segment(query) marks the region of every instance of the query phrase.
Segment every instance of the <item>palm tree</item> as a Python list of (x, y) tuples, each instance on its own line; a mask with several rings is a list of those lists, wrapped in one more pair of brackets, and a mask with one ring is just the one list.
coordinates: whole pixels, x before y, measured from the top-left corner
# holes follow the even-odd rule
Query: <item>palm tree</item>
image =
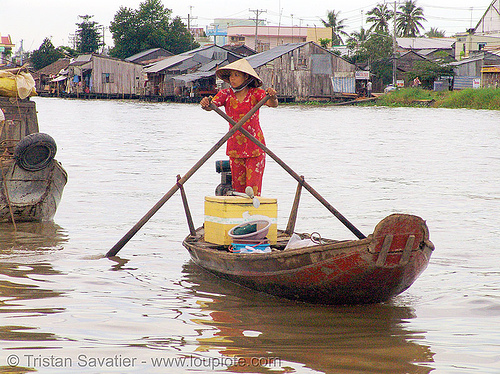
[(406, 0), (403, 4), (399, 6), (399, 10), (396, 16), (396, 27), (398, 35), (405, 37), (415, 37), (420, 34), (420, 29), (424, 29), (420, 21), (427, 21), (423, 15), (423, 8), (416, 6), (416, 0)]
[(362, 44), (368, 39), (370, 32), (365, 29), (361, 26), (360, 31), (356, 31), (352, 32), (346, 42), (347, 45), (349, 49), (354, 50), (360, 49), (359, 48), (361, 44)]
[(355, 63), (359, 58), (359, 54), (364, 42), (365, 43), (368, 39), (371, 34), (365, 29), (362, 26), (359, 31), (352, 32), (346, 42), (348, 50), (348, 56), (351, 63)]
[(368, 31), (372, 32), (385, 34), (389, 34), (389, 21), (393, 16), (393, 11), (391, 11), (386, 3), (380, 3), (375, 7), (367, 12), (368, 17), (366, 21), (372, 24)]
[(349, 36), (344, 30), (345, 25), (343, 24), (344, 20), (339, 19), (340, 11), (336, 13), (333, 9), (332, 11), (327, 11), (327, 20), (320, 19), (325, 27), (330, 27), (332, 30), (332, 45), (336, 45), (343, 44), (342, 36)]
[(444, 38), (445, 36), (445, 31), (441, 30), (437, 30), (439, 29), (436, 27), (431, 27), (430, 31), (426, 32), (425, 35), (426, 36), (430, 38), (432, 37), (439, 38)]

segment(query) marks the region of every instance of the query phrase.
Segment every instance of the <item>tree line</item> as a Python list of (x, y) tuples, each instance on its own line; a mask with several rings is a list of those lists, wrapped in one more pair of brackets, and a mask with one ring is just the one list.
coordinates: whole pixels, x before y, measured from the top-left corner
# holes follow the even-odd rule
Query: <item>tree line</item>
[[(368, 12), (366, 22), (371, 26), (367, 29), (361, 28), (349, 35), (345, 30), (345, 20), (340, 18), (340, 11), (328, 10), (326, 19), (321, 19), (324, 26), (332, 29), (331, 39), (319, 39), (323, 47), (339, 45), (346, 45), (349, 51), (348, 56), (342, 56), (350, 62), (359, 66), (369, 66), (371, 72), (386, 84), (392, 82), (392, 66), (391, 61), (394, 56), (393, 37), (419, 37), (423, 29), (422, 23), (426, 21), (424, 15), (423, 8), (416, 5), (416, 0), (406, 0), (396, 9), (391, 9), (388, 3), (380, 3)], [(151, 48), (163, 48), (177, 54), (199, 47), (180, 17), (172, 17), (172, 10), (165, 7), (160, 0), (146, 0), (140, 4), (138, 10), (121, 6), (115, 15), (109, 27), (115, 45), (109, 51), (110, 56), (122, 59)], [(103, 48), (103, 27), (93, 20), (91, 15), (78, 16), (81, 20), (77, 25), (74, 47), (54, 47), (49, 38), (45, 39), (39, 49), (32, 52), (30, 59), (33, 69), (38, 70), (65, 56), (73, 57), (83, 53), (93, 53)], [(435, 63), (425, 62), (417, 74), (425, 74), (424, 70), (433, 70), (442, 75), (449, 73), (449, 70), (444, 71)], [(424, 36), (435, 37), (444, 37), (444, 32), (433, 28)]]
[[(173, 53), (178, 54), (199, 47), (193, 36), (179, 17), (172, 17), (172, 10), (165, 7), (160, 0), (146, 0), (140, 4), (138, 10), (121, 6), (115, 15), (109, 28), (115, 45), (109, 51), (110, 56), (122, 59), (151, 48), (163, 48)], [(80, 15), (81, 22), (77, 23), (77, 27), (74, 40), (74, 47), (55, 47), (49, 38), (45, 38), (38, 50), (33, 51), (30, 55), (30, 61), (33, 68), (38, 70), (52, 63), (65, 56), (74, 57), (80, 54), (97, 52), (104, 46), (103, 39), (103, 26), (92, 20), (93, 15)]]

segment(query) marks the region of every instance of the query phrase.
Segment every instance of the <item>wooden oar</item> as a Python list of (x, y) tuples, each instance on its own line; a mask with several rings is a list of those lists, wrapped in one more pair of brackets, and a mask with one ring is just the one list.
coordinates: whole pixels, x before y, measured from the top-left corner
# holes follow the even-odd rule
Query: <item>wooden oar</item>
[[(335, 216), (359, 239), (363, 239), (367, 237), (363, 234), (339, 212), (330, 204), (311, 186), (285, 163), (265, 145), (243, 128), (240, 128), (239, 131), (258, 146), (292, 176), (296, 180), (302, 185), (317, 199)], [(210, 105), (213, 110), (214, 110), (230, 123), (234, 125), (236, 123), (233, 119), (212, 103)]]
[(138, 222), (107, 252), (106, 257), (111, 257), (116, 255), (123, 247), (140, 229), (170, 198), (212, 155), (235, 133), (240, 129), (247, 120), (269, 99), (269, 95), (267, 95), (253, 107), (238, 123), (234, 122), (232, 127), (204, 156), (181, 178), (177, 182), (148, 212), (144, 215), (142, 219)]

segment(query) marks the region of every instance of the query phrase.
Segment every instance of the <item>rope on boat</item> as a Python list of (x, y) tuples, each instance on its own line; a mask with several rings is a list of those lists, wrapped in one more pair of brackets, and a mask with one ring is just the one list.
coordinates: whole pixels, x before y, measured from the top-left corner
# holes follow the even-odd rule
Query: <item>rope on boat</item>
[(312, 232), (310, 235), (310, 240), (317, 244), (322, 244), (324, 243), (321, 236), (318, 232)]
[(2, 177), (4, 186), (5, 194), (8, 205), (11, 218), (14, 227), (14, 231), (17, 231), (16, 221), (15, 220), (12, 208), (12, 206), (10, 198), (6, 181), (6, 169), (4, 166), (4, 160), (3, 156), (1, 157), (0, 158), (0, 167), (2, 171)]

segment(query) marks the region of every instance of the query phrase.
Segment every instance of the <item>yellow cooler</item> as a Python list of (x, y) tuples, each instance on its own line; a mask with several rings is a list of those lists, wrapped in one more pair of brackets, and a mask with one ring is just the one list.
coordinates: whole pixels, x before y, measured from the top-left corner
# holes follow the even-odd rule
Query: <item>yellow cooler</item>
[(277, 199), (258, 197), (261, 205), (256, 209), (252, 203), (252, 199), (236, 196), (205, 196), (205, 218), (204, 222), (205, 234), (205, 241), (216, 244), (225, 245), (231, 245), (232, 239), (228, 234), (231, 228), (247, 221), (244, 217), (245, 212), (252, 216), (265, 216), (270, 220), (271, 224), (267, 237), (272, 245), (277, 242)]

